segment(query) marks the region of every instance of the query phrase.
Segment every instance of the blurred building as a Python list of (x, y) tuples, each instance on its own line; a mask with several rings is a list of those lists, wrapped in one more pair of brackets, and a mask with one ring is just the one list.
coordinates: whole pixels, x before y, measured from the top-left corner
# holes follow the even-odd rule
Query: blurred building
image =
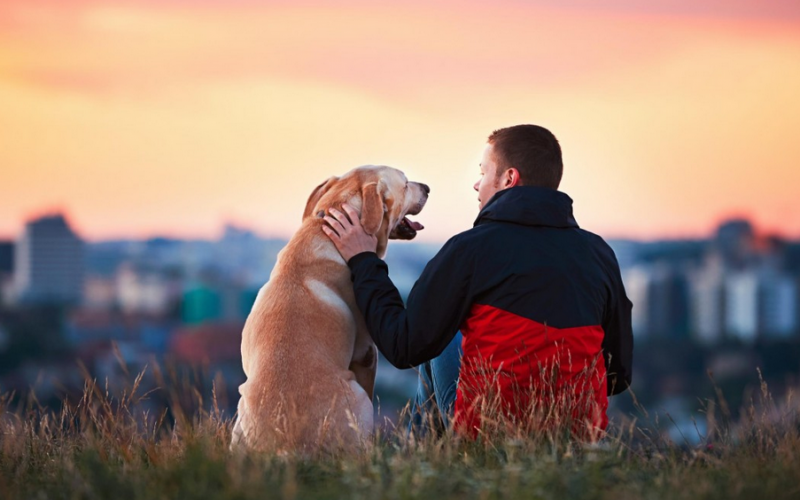
[(608, 240), (607, 242), (613, 251), (621, 269), (624, 269), (632, 267), (637, 263), (640, 256), (642, 244), (641, 242), (626, 240)]
[(627, 296), (633, 305), (631, 321), (633, 333), (635, 337), (646, 337), (648, 333), (648, 311), (647, 304), (651, 278), (647, 268), (643, 266), (635, 266), (630, 268), (622, 270), (622, 276)]
[(134, 346), (136, 350), (146, 353), (160, 355), (164, 354), (165, 350), (173, 331), (179, 326), (179, 322), (175, 319), (143, 314), (128, 314), (117, 311), (107, 311), (85, 308), (78, 308), (69, 312), (65, 319), (65, 329), (66, 337), (78, 353), (99, 349), (104, 350), (109, 348), (112, 342)]
[(181, 319), (185, 324), (194, 325), (209, 322), (227, 321), (232, 322), (246, 319), (254, 303), (258, 293), (258, 289), (245, 288), (229, 283), (194, 283), (188, 286), (184, 292), (181, 309)]
[(85, 278), (84, 285), (84, 304), (88, 309), (103, 310), (112, 310), (118, 306), (115, 280), (104, 276), (89, 275)]
[(707, 261), (706, 265), (690, 274), (689, 280), (690, 286), (690, 312), (689, 325), (690, 331), (698, 341), (708, 344), (713, 344), (719, 342), (724, 338), (726, 305), (725, 294), (725, 273), (720, 260), (712, 258)]
[(798, 322), (796, 305), (798, 293), (797, 282), (790, 277), (775, 271), (761, 269), (736, 273), (728, 278), (726, 296), (729, 304), (726, 324), (728, 332), (733, 336), (749, 341), (759, 338), (786, 338), (791, 336), (798, 330)]
[(722, 223), (718, 228), (714, 242), (715, 251), (719, 254), (725, 267), (731, 269), (740, 269), (752, 264), (755, 257), (756, 241), (755, 234), (752, 225), (749, 221), (742, 219), (734, 219)]
[(627, 295), (634, 305), (632, 313), (632, 325), (634, 334), (638, 337), (679, 338), (688, 335), (688, 309), (689, 305), (688, 286), (684, 274), (668, 265), (660, 263), (640, 265), (625, 270), (623, 277)]
[(759, 327), (759, 282), (757, 273), (751, 270), (732, 273), (727, 277), (725, 285), (725, 300), (726, 304), (725, 315), (725, 330), (730, 336), (748, 342), (752, 342), (757, 338)]
[(136, 313), (159, 316), (166, 316), (177, 311), (182, 295), (182, 283), (181, 278), (158, 269), (149, 269), (127, 263), (120, 266), (117, 273), (115, 282), (116, 292), (116, 301), (122, 312), (130, 314)]
[(762, 274), (760, 291), (760, 326), (764, 336), (768, 338), (788, 338), (797, 332), (799, 327), (797, 306), (798, 300), (798, 282), (789, 275), (773, 272), (766, 272)]
[(222, 295), (218, 290), (203, 284), (198, 283), (188, 286), (183, 295), (181, 311), (181, 319), (183, 323), (191, 325), (220, 320), (223, 314), (223, 306)]
[(0, 275), (10, 275), (13, 271), (14, 243), (11, 241), (0, 241)]
[(287, 242), (280, 240), (267, 240), (259, 238), (255, 233), (245, 228), (228, 223), (224, 228), (222, 237), (216, 242), (211, 261), (206, 263), (216, 268), (227, 277), (228, 281), (240, 287), (250, 289), (258, 289), (267, 281), (277, 259), (277, 255)]
[(797, 312), (800, 301), (796, 271), (791, 267), (792, 261), (791, 246), (778, 237), (756, 237), (750, 223), (744, 220), (733, 220), (722, 224), (719, 228), (710, 251), (702, 265), (690, 274), (691, 306), (690, 328), (693, 335), (704, 343), (713, 344), (728, 338), (750, 343), (760, 339), (773, 339), (788, 338), (798, 334), (800, 323)]
[(35, 303), (46, 302), (69, 303), (79, 303), (82, 297), (84, 274), (84, 243), (70, 227), (62, 215), (57, 214), (33, 220), (27, 223), (15, 246), (14, 261), (14, 290), (17, 301)]
[(10, 302), (13, 294), (13, 267), (14, 245), (13, 241), (0, 241), (0, 305)]

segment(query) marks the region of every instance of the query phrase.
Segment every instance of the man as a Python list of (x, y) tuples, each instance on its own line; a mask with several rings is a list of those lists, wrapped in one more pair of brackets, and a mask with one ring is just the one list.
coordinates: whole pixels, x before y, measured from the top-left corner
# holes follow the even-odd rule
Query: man
[(397, 368), (407, 368), (435, 360), (422, 368), (422, 374), (432, 386), (445, 422), (473, 436), (483, 426), (501, 416), (518, 425), (546, 426), (557, 409), (558, 421), (570, 421), (569, 428), (593, 440), (607, 427), (607, 397), (624, 391), (630, 385), (632, 356), (631, 305), (625, 293), (615, 255), (602, 238), (579, 228), (572, 214), (572, 200), (558, 189), (563, 172), (560, 144), (549, 130), (535, 125), (520, 125), (497, 130), (490, 135), (480, 166), (481, 176), (476, 185), (480, 211), (472, 229), (452, 237), (427, 265), (409, 295), (406, 307), (388, 276), (387, 265), (375, 255), (376, 239), (364, 232), (352, 207), (343, 207), (347, 214), (331, 210), (323, 227), (351, 268), (356, 299), (379, 351)]

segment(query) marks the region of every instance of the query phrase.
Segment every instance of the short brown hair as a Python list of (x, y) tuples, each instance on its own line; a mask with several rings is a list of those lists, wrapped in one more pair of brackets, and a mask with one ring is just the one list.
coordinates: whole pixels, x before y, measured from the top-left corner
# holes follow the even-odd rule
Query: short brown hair
[(546, 187), (557, 190), (562, 177), (563, 167), (561, 149), (557, 139), (549, 130), (541, 126), (525, 124), (513, 126), (496, 130), (488, 137), (488, 143), (492, 145), (498, 165), (498, 174), (512, 167), (519, 171), (521, 185)]

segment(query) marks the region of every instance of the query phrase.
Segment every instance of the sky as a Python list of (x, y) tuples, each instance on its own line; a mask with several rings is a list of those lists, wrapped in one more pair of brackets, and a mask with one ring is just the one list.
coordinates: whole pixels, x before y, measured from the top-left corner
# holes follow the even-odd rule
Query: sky
[(525, 122), (547, 126), (560, 140), (566, 165), (561, 189), (574, 199), (575, 216), (581, 226), (606, 237), (651, 239), (707, 236), (726, 217), (749, 217), (760, 230), (800, 238), (800, 2), (772, 0), (651, 1), (529, 0), (402, 1), (108, 0), (4, 0), (0, 5), (0, 238), (15, 238), (27, 219), (63, 210), (76, 230), (88, 240), (148, 236), (217, 237), (226, 221), (252, 228), (262, 235), (288, 237), (298, 228), (307, 195), (323, 180), (363, 164), (388, 164), (431, 186), (431, 200), (417, 219), (426, 226), (418, 240), (439, 242), (470, 227), (479, 209), (473, 187), (487, 136), (493, 129)]

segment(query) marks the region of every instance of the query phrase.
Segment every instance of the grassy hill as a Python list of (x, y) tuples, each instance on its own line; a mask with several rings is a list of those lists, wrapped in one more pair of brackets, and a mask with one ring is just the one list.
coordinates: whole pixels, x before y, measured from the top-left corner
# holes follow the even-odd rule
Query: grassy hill
[[(800, 498), (800, 419), (792, 397), (780, 402), (773, 401), (764, 385), (758, 398), (748, 405), (740, 422), (732, 423), (723, 399), (705, 402), (708, 434), (700, 437), (700, 445), (677, 444), (662, 438), (670, 424), (668, 417), (651, 415), (641, 408), (637, 419), (615, 423), (600, 445), (587, 445), (572, 440), (564, 433), (529, 435), (495, 429), (472, 441), (453, 436), (412, 438), (402, 429), (378, 432), (371, 444), (358, 453), (320, 455), (313, 457), (288, 454), (231, 453), (228, 449), (232, 421), (214, 409), (187, 415), (178, 410), (150, 413), (142, 408), (147, 395), (138, 395), (136, 380), (121, 395), (112, 395), (102, 386), (89, 382), (81, 399), (67, 403), (57, 412), (38, 407), (34, 397), (18, 408), (10, 408), (11, 395), (0, 400), (0, 499), (236, 499), (293, 498), (490, 499), (497, 498), (542, 499), (713, 498)], [(191, 397), (172, 390), (174, 398)]]

